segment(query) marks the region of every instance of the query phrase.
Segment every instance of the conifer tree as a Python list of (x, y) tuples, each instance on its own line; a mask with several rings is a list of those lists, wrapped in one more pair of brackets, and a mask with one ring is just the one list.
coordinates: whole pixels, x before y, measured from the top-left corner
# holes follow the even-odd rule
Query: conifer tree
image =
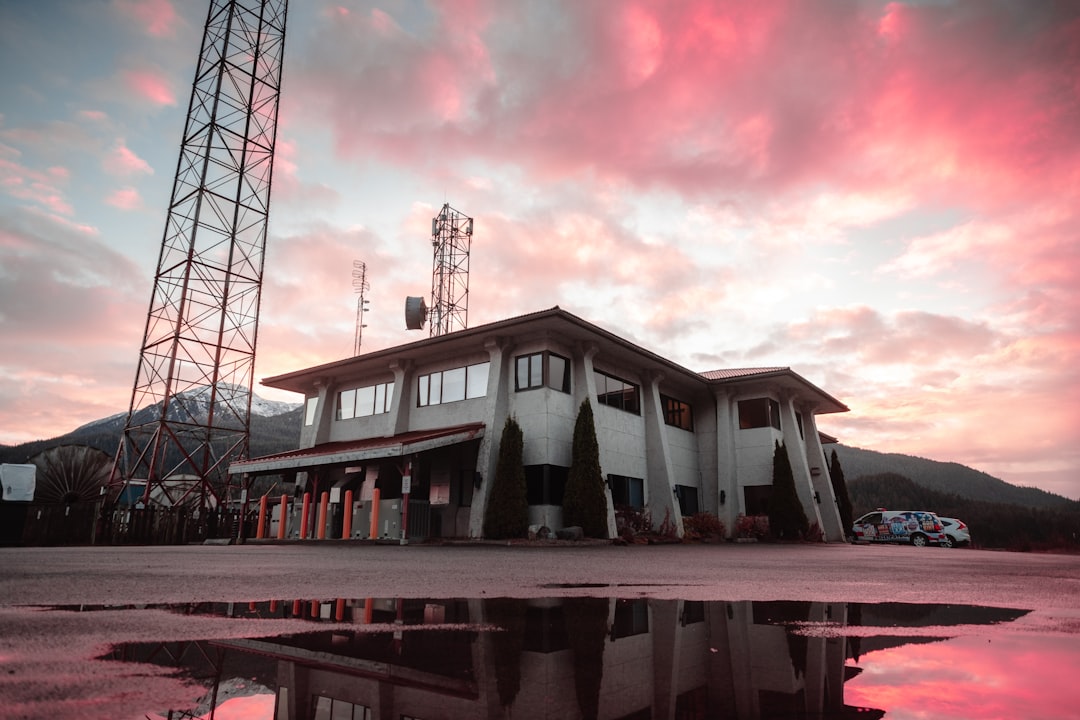
[(846, 537), (852, 533), (853, 519), (853, 510), (844, 474), (835, 448), (831, 453), (830, 472), (831, 483), (838, 506), (843, 532)]
[(564, 526), (580, 526), (585, 536), (599, 538), (608, 538), (607, 513), (607, 502), (599, 459), (599, 449), (590, 401), (586, 398), (581, 404), (575, 425), (572, 444), (572, 458), (563, 500)]
[(808, 533), (809, 524), (796, 491), (791, 463), (785, 446), (779, 442), (775, 442), (772, 491), (769, 502), (769, 517), (770, 531), (775, 538), (782, 540), (800, 540)]
[(523, 456), (523, 432), (514, 417), (508, 417), (503, 427), (495, 475), (485, 509), (484, 522), (484, 536), (493, 539), (504, 539), (525, 537), (528, 529), (528, 511)]

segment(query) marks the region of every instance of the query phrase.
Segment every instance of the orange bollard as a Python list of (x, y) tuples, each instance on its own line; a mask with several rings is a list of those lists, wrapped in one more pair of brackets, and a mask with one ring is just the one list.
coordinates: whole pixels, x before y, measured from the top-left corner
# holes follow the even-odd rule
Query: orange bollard
[(288, 495), (282, 494), (280, 500), (280, 513), (278, 533), (277, 537), (280, 540), (286, 537), (288, 503)]
[(297, 599), (293, 601), (292, 612), (292, 616), (296, 617), (300, 616), (301, 610), (301, 600)]
[(271, 600), (269, 604), (269, 609), (271, 613), (276, 613), (278, 606), (278, 600)]
[(348, 539), (351, 534), (351, 530), (353, 506), (353, 494), (351, 490), (347, 490), (345, 493), (343, 525), (341, 539)]
[(265, 537), (266, 529), (267, 513), (268, 497), (264, 495), (260, 500), (258, 521), (256, 539), (262, 539)]
[(336, 600), (335, 613), (335, 620), (338, 622), (342, 622), (344, 617), (345, 602), (344, 598), (339, 598)]
[(363, 623), (366, 624), (371, 624), (373, 620), (373, 598), (368, 597), (365, 600), (364, 606)]
[(310, 601), (310, 614), (311, 618), (315, 619), (319, 618), (320, 614), (320, 602), (312, 600), (314, 601)]
[(380, 489), (376, 488), (373, 491), (370, 518), (370, 526), (369, 539), (375, 539), (378, 537), (378, 521), (379, 517)]
[(321, 496), (319, 509), (318, 522), (318, 526), (316, 532), (316, 538), (323, 541), (326, 537), (326, 527), (328, 511), (329, 496), (329, 492), (323, 492)]
[(300, 539), (306, 539), (308, 534), (308, 519), (311, 502), (311, 497), (309, 492), (305, 492), (303, 496), (302, 515), (301, 520)]

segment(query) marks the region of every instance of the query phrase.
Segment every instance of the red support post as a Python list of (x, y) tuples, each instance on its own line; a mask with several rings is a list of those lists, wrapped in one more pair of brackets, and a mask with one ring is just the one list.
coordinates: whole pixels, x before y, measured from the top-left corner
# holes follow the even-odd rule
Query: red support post
[(306, 539), (308, 534), (309, 514), (311, 503), (311, 496), (309, 492), (305, 492), (303, 496), (302, 514), (301, 518), (300, 539)]
[(343, 525), (341, 539), (349, 539), (351, 535), (351, 531), (353, 508), (353, 491), (348, 489), (345, 493)]
[(320, 501), (318, 519), (317, 521), (316, 538), (323, 541), (326, 537), (326, 528), (328, 512), (329, 497), (329, 493), (324, 491), (321, 496)]
[(256, 539), (264, 539), (266, 532), (267, 511), (268, 501), (268, 497), (264, 495), (260, 500), (258, 521)]

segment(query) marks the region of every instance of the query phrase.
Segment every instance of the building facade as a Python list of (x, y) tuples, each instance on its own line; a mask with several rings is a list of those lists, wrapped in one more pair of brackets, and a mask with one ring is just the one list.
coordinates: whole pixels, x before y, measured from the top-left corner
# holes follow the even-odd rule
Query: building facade
[[(815, 416), (847, 411), (846, 406), (786, 367), (694, 372), (557, 307), (382, 350), (262, 380), (264, 385), (300, 393), (306, 398), (299, 450), (233, 463), (229, 473), (246, 475), (279, 474), (299, 492), (327, 493), (338, 530), (349, 513), (355, 536), (367, 536), (375, 512), (377, 537), (481, 537), (485, 504), (497, 462), (500, 437), (506, 419), (513, 416), (522, 429), (530, 524), (555, 529), (562, 527), (562, 495), (570, 465), (573, 430), (581, 403), (588, 398), (592, 406), (603, 474), (607, 482), (609, 534), (615, 536), (617, 508), (649, 513), (655, 527), (665, 521), (682, 535), (682, 517), (705, 511), (719, 517), (731, 537), (740, 517), (767, 514), (775, 444), (786, 446), (803, 510), (829, 542), (844, 538)], [(343, 507), (346, 490), (351, 491), (352, 508)], [(293, 521), (288, 534), (298, 534)]]

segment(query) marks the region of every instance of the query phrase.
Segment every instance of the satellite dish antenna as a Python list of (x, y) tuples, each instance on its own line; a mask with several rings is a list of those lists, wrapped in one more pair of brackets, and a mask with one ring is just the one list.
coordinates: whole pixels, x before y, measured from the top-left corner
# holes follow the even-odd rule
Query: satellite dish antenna
[(412, 330), (422, 330), (427, 317), (428, 311), (424, 298), (420, 297), (407, 296), (405, 303), (405, 320), (407, 329)]

